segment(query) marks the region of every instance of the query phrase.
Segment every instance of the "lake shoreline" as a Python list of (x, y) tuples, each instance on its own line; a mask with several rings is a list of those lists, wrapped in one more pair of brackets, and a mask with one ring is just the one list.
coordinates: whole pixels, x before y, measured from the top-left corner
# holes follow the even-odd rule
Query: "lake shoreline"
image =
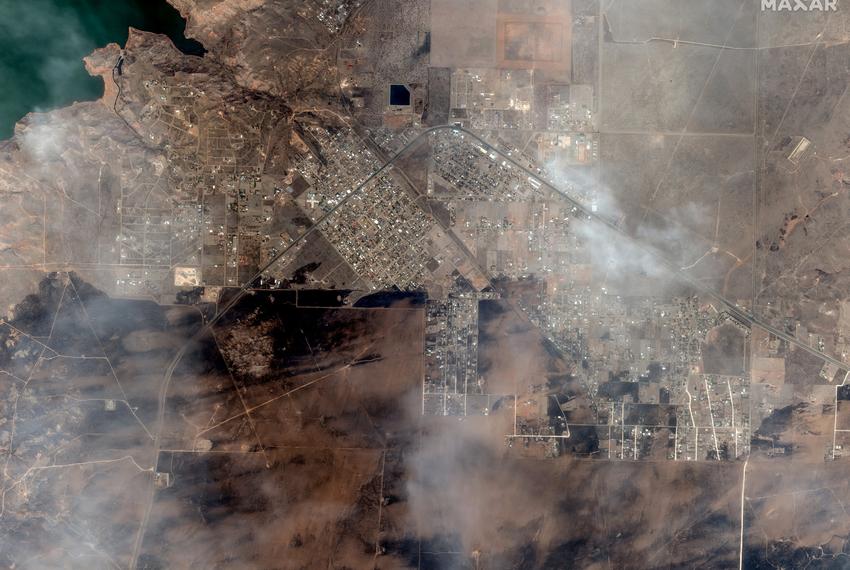
[(175, 48), (185, 54), (203, 57), (207, 52), (201, 43), (185, 36), (187, 23), (178, 10), (165, 0), (150, 1), (134, 0), (125, 3), (118, 9), (104, 0), (86, 0), (82, 2), (69, 2), (61, 0), (38, 0), (28, 5), (17, 4), (0, 9), (0, 19), (5, 19), (6, 24), (0, 24), (0, 73), (0, 79), (8, 88), (5, 98), (0, 103), (0, 141), (10, 141), (21, 126), (38, 121), (37, 116), (78, 104), (114, 98), (103, 71), (89, 69), (86, 62), (95, 51), (111, 44), (123, 49), (132, 28), (166, 36)]

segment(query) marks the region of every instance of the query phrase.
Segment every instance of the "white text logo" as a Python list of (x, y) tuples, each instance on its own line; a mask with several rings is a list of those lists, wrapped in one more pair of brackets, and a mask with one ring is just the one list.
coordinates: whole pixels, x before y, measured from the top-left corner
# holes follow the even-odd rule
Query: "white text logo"
[(813, 11), (837, 11), (837, 4), (838, 0), (761, 0), (761, 7), (762, 11), (802, 11), (806, 12)]

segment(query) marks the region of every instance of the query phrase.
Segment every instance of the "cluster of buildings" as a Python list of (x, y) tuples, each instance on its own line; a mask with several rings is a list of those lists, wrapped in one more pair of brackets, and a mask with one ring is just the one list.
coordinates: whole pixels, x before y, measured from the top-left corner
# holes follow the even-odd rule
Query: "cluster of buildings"
[(297, 130), (297, 134), (304, 143), (305, 151), (293, 164), (293, 168), (310, 186), (300, 197), (298, 203), (311, 218), (315, 221), (343, 201), (380, 167), (380, 163), (373, 153), (369, 151), (353, 130), (346, 128), (325, 128), (315, 125), (307, 125)]
[(479, 373), (478, 355), (479, 329), (479, 301), (498, 298), (495, 292), (480, 292), (455, 290), (446, 299), (429, 299), (426, 308), (426, 325), (424, 354), (426, 371), (424, 380), (422, 410), (424, 415), (449, 415), (454, 416), (487, 415), (495, 402), (508, 396), (488, 393)]
[(585, 84), (573, 84), (541, 80), (543, 73), (529, 68), (456, 68), (451, 70), (450, 103), (449, 120), (477, 130), (507, 130), (569, 132), (589, 132), (595, 129), (593, 86)]
[[(586, 215), (503, 155), (454, 129), (431, 132), (424, 193), (405, 184), (405, 175), (390, 168), (376, 176), (383, 162), (352, 129), (295, 124), (289, 143), (294, 152), (284, 176), (260, 174), (264, 120), (260, 114), (255, 128), (245, 119), (219, 120), (197, 109), (202, 92), (151, 82), (146, 112), (156, 138), (157, 129), (180, 129), (183, 137), (166, 150), (181, 157), (181, 145), (194, 140), (199, 166), (179, 171), (179, 179), (149, 178), (122, 196), (119, 241), (122, 258), (128, 260), (127, 284), (162, 278), (151, 271), (173, 272), (174, 288), (242, 286), (282, 252), (287, 252), (263, 276), (269, 286), (428, 290), (422, 411), (431, 415), (488, 415), (497, 406), (513, 405), (516, 419), (508, 441), (601, 458), (694, 460), (731, 459), (747, 452), (750, 434), (749, 369), (729, 373), (706, 366), (705, 346), (729, 318), (698, 298), (633, 295), (608, 290), (600, 259), (605, 255), (588, 236)], [(549, 343), (574, 365), (569, 390), (519, 378), (515, 394), (491, 393), (481, 375), (479, 356), (479, 303), (499, 296), (491, 287), (493, 278), (535, 284), (514, 301), (540, 329)], [(452, 104), (483, 120), (534, 121), (534, 90), (525, 83), (531, 71), (516, 69), (453, 76)], [(569, 135), (544, 133), (535, 138), (537, 160), (593, 163), (599, 150), (593, 135), (576, 132)], [(579, 87), (549, 93), (546, 120), (554, 126), (592, 120), (581, 101), (589, 95)], [(511, 144), (495, 139), (500, 150), (541, 177), (548, 173)], [(396, 151), (418, 134), (414, 131), (401, 131), (376, 141), (383, 151)], [(512, 93), (514, 97), (480, 98), (492, 82), (492, 93)], [(178, 189), (176, 202), (164, 190), (167, 182)], [(297, 239), (314, 226), (306, 241)]]
[[(749, 451), (749, 370), (742, 355), (734, 372), (721, 370), (707, 351), (717, 335), (727, 335), (743, 355), (750, 330), (699, 297), (644, 293), (624, 294), (622, 283), (608, 284), (610, 246), (599, 242), (599, 229), (576, 207), (497, 154), (455, 131), (432, 134), (433, 163), (428, 174), (428, 197), (441, 203), (450, 214), (452, 230), (495, 279), (530, 283), (514, 301), (553, 345), (574, 366), (570, 389), (563, 392), (541, 383), (517, 392), (515, 428), (508, 441), (541, 446), (551, 453), (554, 447), (597, 458), (694, 460), (731, 459)], [(460, 414), (463, 387), (476, 386), (469, 378), (469, 343), (476, 337), (467, 330), (477, 302), (463, 299), (436, 303), (429, 312), (428, 370), (422, 406), (426, 413)], [(522, 153), (507, 147), (519, 165), (529, 160)], [(578, 391), (584, 398), (567, 395)]]
[(360, 6), (362, 2), (359, 0), (319, 0), (317, 3), (317, 11), (316, 18), (320, 22), (332, 33), (338, 32), (346, 22), (350, 14)]
[(544, 192), (539, 181), (516, 168), (493, 151), (468, 138), (460, 131), (449, 130), (432, 133), (432, 152), (427, 191), (436, 199), (477, 201), (516, 202), (531, 200), (535, 195), (542, 196)]
[(419, 289), (427, 265), (434, 262), (422, 244), (434, 224), (389, 175), (382, 175), (371, 182), (347, 203), (345, 208), (337, 210), (320, 225), (321, 231), (354, 270), (359, 275), (374, 289), (383, 289), (395, 287), (402, 289)]

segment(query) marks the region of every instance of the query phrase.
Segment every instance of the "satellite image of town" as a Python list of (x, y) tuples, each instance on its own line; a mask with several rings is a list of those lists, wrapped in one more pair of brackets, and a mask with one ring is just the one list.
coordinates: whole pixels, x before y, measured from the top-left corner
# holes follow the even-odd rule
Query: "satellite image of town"
[(0, 569), (321, 569), (325, 570), (818, 569), (850, 566), (850, 0), (0, 0)]

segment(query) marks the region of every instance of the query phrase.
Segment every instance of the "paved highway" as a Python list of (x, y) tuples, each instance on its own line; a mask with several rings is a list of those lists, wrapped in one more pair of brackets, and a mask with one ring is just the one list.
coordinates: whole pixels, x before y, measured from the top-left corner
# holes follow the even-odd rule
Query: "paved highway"
[(700, 282), (672, 262), (660, 251), (628, 234), (614, 222), (590, 210), (564, 191), (543, 179), (533, 171), (529, 169), (487, 142), (476, 134), (465, 129), (454, 127), (490, 151), (498, 153), (503, 159), (535, 179), (549, 189), (559, 194), (590, 219), (605, 226), (631, 242), (641, 250), (656, 259), (675, 275), (694, 289), (712, 298), (721, 304), (727, 312), (742, 323), (761, 328), (799, 348), (839, 367), (844, 371), (848, 370), (848, 364), (816, 349), (784, 331), (764, 321), (753, 314), (741, 308), (712, 288)]
[[(812, 347), (739, 307), (716, 291), (695, 279), (674, 264), (658, 250), (634, 238), (612, 221), (592, 211), (567, 193), (542, 178), (536, 173), (471, 131), (459, 126), (442, 125), (425, 129), (387, 160), (382, 165), (312, 226), (281, 251), (264, 266), (235, 293), (232, 298), (179, 349), (167, 367), (158, 396), (158, 408), (152, 465), (156, 467), (161, 447), (161, 437), (164, 420), (168, 389), (175, 370), (190, 347), (210, 333), (213, 326), (243, 298), (254, 281), (260, 277), (281, 258), (318, 229), (322, 222), (334, 213), (376, 178), (383, 174), (401, 157), (431, 133), (443, 130), (451, 130), (463, 134), (536, 180), (543, 186), (561, 196), (589, 219), (605, 226), (656, 259), (672, 273), (697, 291), (711, 297), (722, 305), (727, 312), (742, 323), (759, 327), (809, 353), (838, 366), (844, 371), (848, 370), (847, 364)], [(152, 478), (150, 493), (132, 554), (130, 568), (135, 570), (154, 500), (155, 488)]]
[[(168, 389), (177, 366), (190, 348), (197, 342), (210, 333), (213, 326), (242, 299), (249, 290), (253, 282), (260, 277), (280, 259), (309, 236), (313, 234), (325, 220), (343, 206), (371, 182), (385, 172), (395, 162), (408, 151), (421, 142), (429, 133), (446, 127), (434, 127), (421, 133), (402, 148), (330, 210), (320, 217), (312, 226), (276, 255), (252, 277), (244, 283), (227, 303), (220, 307), (216, 314), (199, 329), (177, 352), (167, 367), (158, 396), (158, 406), (152, 463), (156, 468), (161, 446), (161, 437), (164, 420)], [(155, 488), (152, 480), (151, 488), (139, 532), (136, 538), (129, 568), (134, 570), (137, 566), (145, 531), (154, 502)]]

